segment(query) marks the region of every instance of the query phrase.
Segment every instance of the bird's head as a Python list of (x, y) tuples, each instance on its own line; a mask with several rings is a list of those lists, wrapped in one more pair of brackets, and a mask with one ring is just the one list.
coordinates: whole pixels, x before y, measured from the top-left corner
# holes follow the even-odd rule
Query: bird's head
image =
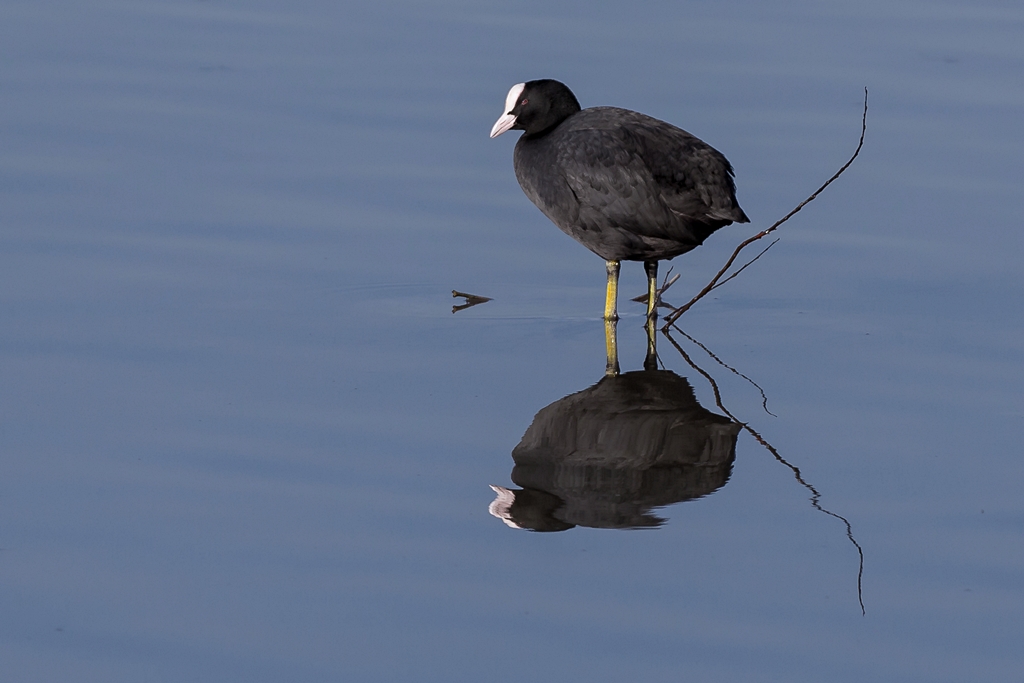
[(509, 130), (523, 130), (528, 135), (538, 135), (548, 131), (581, 109), (579, 102), (569, 88), (560, 82), (548, 78), (515, 84), (510, 90), (506, 98), (504, 113), (492, 127), (490, 137), (494, 138)]

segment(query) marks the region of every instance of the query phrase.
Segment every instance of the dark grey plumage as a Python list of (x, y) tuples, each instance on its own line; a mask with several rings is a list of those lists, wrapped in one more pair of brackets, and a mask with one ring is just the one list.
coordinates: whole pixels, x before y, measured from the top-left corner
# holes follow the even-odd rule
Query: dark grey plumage
[(605, 260), (628, 260), (669, 259), (699, 246), (714, 231), (733, 222), (749, 221), (736, 202), (731, 166), (723, 155), (686, 132), (640, 113), (612, 107), (596, 107), (577, 112), (543, 136), (522, 135), (516, 146), (514, 156), (515, 174), (525, 193), (557, 226)]
[(567, 86), (555, 80), (537, 80), (514, 86), (506, 100), (506, 114), (493, 126), (492, 138), (510, 129), (524, 130), (515, 147), (514, 164), (517, 179), (526, 194), (559, 228), (610, 263), (631, 259), (647, 262), (649, 276), (659, 260), (669, 259), (693, 249), (718, 229), (734, 222), (745, 223), (749, 220), (736, 200), (732, 166), (721, 153), (684, 130), (640, 113), (613, 107), (582, 108)]

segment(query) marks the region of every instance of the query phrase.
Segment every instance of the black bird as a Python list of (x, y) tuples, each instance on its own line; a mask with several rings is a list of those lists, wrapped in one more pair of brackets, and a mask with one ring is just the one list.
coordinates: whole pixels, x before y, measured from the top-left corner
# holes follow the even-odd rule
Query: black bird
[(525, 131), (515, 146), (514, 165), (516, 176), (527, 197), (557, 226), (606, 261), (608, 280), (604, 319), (615, 320), (619, 263), (623, 260), (643, 261), (648, 279), (648, 325), (651, 330), (656, 316), (657, 262), (691, 251), (722, 226), (750, 221), (736, 201), (732, 166), (721, 153), (684, 130), (637, 112), (613, 107), (582, 108), (571, 90), (559, 81), (544, 79), (514, 85), (506, 96), (505, 113), (494, 125), (489, 136), (493, 138), (511, 129)]

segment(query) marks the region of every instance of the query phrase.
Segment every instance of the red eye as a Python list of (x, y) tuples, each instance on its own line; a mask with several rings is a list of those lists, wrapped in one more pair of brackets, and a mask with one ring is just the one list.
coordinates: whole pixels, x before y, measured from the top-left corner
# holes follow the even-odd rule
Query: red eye
[(523, 99), (520, 104), (520, 105), (524, 105), (528, 104), (528, 99)]

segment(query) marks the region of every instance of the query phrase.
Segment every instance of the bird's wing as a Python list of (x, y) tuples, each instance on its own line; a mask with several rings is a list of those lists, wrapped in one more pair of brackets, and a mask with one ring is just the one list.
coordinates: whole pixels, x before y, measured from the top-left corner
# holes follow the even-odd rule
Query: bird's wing
[(620, 130), (594, 129), (582, 129), (570, 132), (566, 144), (560, 146), (557, 165), (564, 175), (565, 181), (577, 201), (579, 227), (600, 231), (612, 227), (640, 235), (655, 237), (669, 237), (668, 231), (673, 221), (671, 213), (662, 199), (651, 172), (641, 159), (640, 150), (628, 132)]
[(581, 222), (608, 223), (640, 235), (677, 239), (680, 225), (714, 223), (739, 219), (742, 214), (735, 205), (731, 166), (723, 155), (693, 136), (668, 124), (635, 112), (628, 112), (631, 116), (626, 125), (575, 129), (568, 133), (566, 143), (559, 146), (559, 165), (565, 174), (566, 181), (579, 201)]
[(735, 201), (735, 186), (731, 164), (720, 152), (687, 132), (646, 116), (637, 115), (642, 118), (632, 129), (638, 140), (637, 145), (642, 147), (644, 162), (660, 190), (662, 199), (670, 209), (688, 219), (717, 221), (724, 220), (736, 220), (744, 216)]

